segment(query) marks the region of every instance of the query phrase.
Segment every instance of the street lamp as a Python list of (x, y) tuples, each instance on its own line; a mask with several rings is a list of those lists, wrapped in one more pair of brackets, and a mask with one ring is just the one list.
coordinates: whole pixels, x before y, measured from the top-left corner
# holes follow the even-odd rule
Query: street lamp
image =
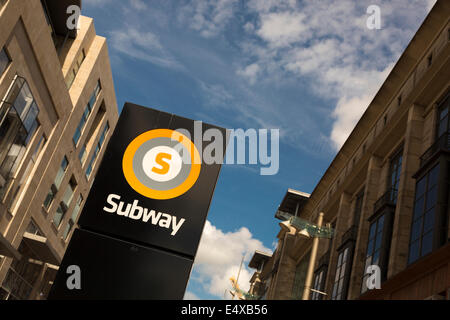
[(302, 230), (298, 232), (298, 235), (303, 237), (306, 238), (310, 238), (311, 236), (306, 228), (302, 229)]
[[(314, 267), (316, 259), (319, 241), (319, 236), (318, 238), (317, 236), (313, 238), (313, 241), (311, 253), (309, 264), (306, 277), (304, 290), (302, 299), (305, 300), (309, 300), (313, 275)], [(324, 213), (320, 212), (318, 219), (317, 224), (318, 229), (320, 229), (322, 225)]]

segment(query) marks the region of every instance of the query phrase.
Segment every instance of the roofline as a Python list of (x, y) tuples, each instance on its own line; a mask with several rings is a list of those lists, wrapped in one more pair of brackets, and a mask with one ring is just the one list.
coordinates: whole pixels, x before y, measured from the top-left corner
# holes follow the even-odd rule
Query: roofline
[[(352, 157), (345, 154), (353, 150), (352, 155), (354, 154), (370, 132), (360, 135), (361, 128), (365, 122), (376, 122), (383, 113), (385, 109), (376, 110), (378, 100), (386, 100), (386, 98), (382, 97), (386, 90), (387, 83), (398, 87), (397, 92), (408, 78), (402, 77), (396, 79), (396, 71), (402, 67), (401, 64), (406, 63), (415, 47), (419, 45), (417, 39), (420, 38), (426, 38), (424, 26), (434, 20), (439, 15), (442, 10), (441, 6), (445, 6), (444, 1), (437, 1), (436, 3), (425, 18), (416, 32), (388, 75), (362, 115), (340, 149), (339, 150), (334, 158), (312, 192), (310, 198), (311, 199), (319, 192), (318, 190), (327, 178), (332, 177), (333, 173), (330, 173), (336, 164), (342, 161), (347, 161)], [(408, 69), (407, 75), (417, 66), (417, 63), (421, 61), (415, 61), (413, 67)], [(353, 140), (356, 140), (358, 147), (354, 148), (351, 144), (356, 142)], [(341, 171), (334, 172), (335, 180)], [(425, 40), (430, 44), (435, 38)], [(303, 210), (307, 208), (308, 204), (306, 204)], [(405, 74), (405, 72), (401, 72), (401, 74)], [(391, 99), (392, 95), (388, 97)]]

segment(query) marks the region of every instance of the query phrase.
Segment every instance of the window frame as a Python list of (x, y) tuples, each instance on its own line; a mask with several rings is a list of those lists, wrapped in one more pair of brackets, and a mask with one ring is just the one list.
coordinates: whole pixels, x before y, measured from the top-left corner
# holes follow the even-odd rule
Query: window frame
[[(389, 199), (392, 203), (396, 205), (398, 198), (398, 186), (401, 180), (401, 174), (403, 166), (403, 153), (404, 149), (403, 144), (395, 150), (392, 154), (389, 159), (389, 164), (388, 177), (387, 182), (386, 191), (390, 190), (394, 191), (390, 195), (390, 199)], [(393, 174), (395, 171), (395, 182), (393, 185)], [(396, 168), (393, 167), (396, 165)]]
[[(353, 263), (353, 259), (355, 244), (355, 240), (348, 240), (342, 244), (337, 250), (338, 254), (336, 266), (335, 271), (335, 275), (332, 286), (331, 291), (330, 300), (346, 300), (347, 298), (351, 272)], [(338, 295), (339, 284), (342, 279), (342, 286), (339, 293), (339, 299), (337, 299)], [(340, 259), (342, 253), (346, 259), (344, 263)], [(342, 267), (345, 262), (345, 267), (342, 273)], [(345, 252), (346, 250), (348, 250), (346, 255)], [(334, 291), (336, 287), (336, 292)], [(337, 278), (339, 274), (339, 278)]]
[[(450, 92), (445, 95), (444, 97), (438, 104), (438, 105), (436, 117), (435, 140), (435, 141), (439, 140), (445, 134), (450, 132)], [(440, 135), (441, 121), (441, 112), (445, 109), (447, 109), (447, 114), (443, 117), (445, 118), (446, 116), (447, 120), (446, 125), (446, 130), (444, 130)]]
[(106, 123), (102, 130), (102, 131), (99, 136), (99, 139), (96, 144), (91, 147), (91, 150), (95, 147), (94, 153), (93, 153), (87, 166), (85, 171), (85, 175), (88, 181), (91, 175), (96, 161), (103, 147), (106, 140), (106, 137), (110, 129), (109, 123), (107, 120)]
[(67, 222), (66, 225), (65, 229), (63, 233), (62, 237), (64, 241), (67, 241), (72, 230), (76, 223), (80, 213), (81, 209), (83, 206), (84, 199), (81, 193), (80, 193), (77, 199), (75, 206), (72, 211), (71, 216)]
[[(448, 166), (445, 165), (450, 159), (443, 159), (443, 161), (437, 161), (432, 164), (429, 169), (419, 176), (416, 180), (414, 199), (414, 203), (411, 220), (409, 241), (408, 248), (407, 265), (413, 264), (427, 256), (439, 247), (446, 237), (444, 228), (447, 224), (444, 213), (445, 205), (443, 206), (440, 200), (442, 194), (448, 192), (448, 188), (444, 186), (448, 178), (442, 176), (443, 172), (448, 171)], [(436, 188), (435, 200), (433, 206), (427, 208), (428, 202), (428, 197), (430, 182), (430, 177), (435, 169), (437, 170), (436, 175), (436, 181), (434, 185), (432, 185), (431, 189)], [(426, 235), (431, 232), (431, 247), (429, 252), (422, 253), (424, 235)], [(432, 229), (424, 231), (426, 214), (434, 210), (431, 228)], [(417, 257), (411, 261), (412, 245), (415, 241), (419, 244)], [(418, 238), (413, 240), (415, 223), (420, 220), (420, 228)], [(422, 208), (420, 212), (420, 216), (416, 219), (416, 204), (423, 199)], [(423, 193), (418, 196), (417, 194), (419, 187), (419, 183), (425, 179), (426, 180)]]
[[(69, 182), (66, 187), (62, 198), (56, 211), (53, 217), (52, 221), (55, 227), (58, 229), (60, 228), (65, 217), (73, 200), (77, 187), (77, 183), (74, 176), (72, 176), (69, 181)], [(56, 221), (55, 218), (58, 212), (58, 209), (62, 210), (61, 211), (59, 221)], [(70, 190), (72, 190), (68, 199), (64, 199)]]
[[(311, 251), (308, 251), (295, 266), (295, 270), (293, 282), (292, 281), (291, 295), (293, 299), (300, 299), (302, 298), (305, 287), (306, 276), (308, 267), (309, 260), (311, 256)], [(303, 282), (299, 281), (304, 277)], [(300, 268), (304, 268), (301, 271)], [(302, 273), (299, 272), (302, 271)]]
[[(320, 267), (315, 271), (313, 280), (313, 284), (312, 288), (319, 291), (323, 292), (325, 291), (325, 287), (327, 274), (327, 265), (324, 265)], [(324, 295), (317, 292), (311, 291), (311, 300), (324, 300)]]
[[(94, 106), (98, 100), (98, 98), (102, 90), (100, 79), (99, 79), (96, 84), (83, 112), (78, 124), (72, 137), (72, 141), (73, 141), (75, 147), (77, 147), (80, 142), (81, 137), (86, 127), (86, 125), (92, 113)], [(77, 138), (75, 140), (75, 136), (79, 133)]]
[[(371, 257), (371, 263), (368, 265), (373, 265), (374, 260), (373, 258), (375, 251), (378, 251), (378, 262), (377, 266), (381, 269), (381, 281), (383, 282), (387, 279), (387, 275), (389, 260), (391, 240), (393, 228), (393, 223), (395, 212), (393, 208), (386, 207), (385, 209), (373, 215), (368, 219), (369, 225), (369, 230), (366, 242), (366, 248), (363, 263), (364, 267), (360, 293), (362, 294), (368, 291), (364, 289), (364, 284), (368, 275), (366, 273), (367, 263), (368, 257)], [(375, 228), (374, 237), (371, 237), (371, 227), (375, 224)], [(368, 255), (371, 241), (373, 241), (371, 256)], [(383, 217), (383, 225), (380, 233), (379, 222)], [(378, 238), (380, 242), (379, 248), (375, 250)], [(376, 237), (380, 234), (380, 238)]]
[[(50, 187), (50, 189), (45, 198), (43, 202), (42, 207), (47, 211), (48, 211), (52, 204), (56, 195), (58, 192), (65, 175), (66, 175), (69, 166), (69, 162), (66, 155), (64, 155), (63, 159), (61, 162), (57, 172), (54, 180)], [(59, 182), (60, 183), (57, 187), (55, 183), (58, 177), (60, 170), (63, 166), (64, 163), (66, 163), (62, 173), (62, 177)], [(51, 198), (47, 204), (47, 200), (50, 196)]]

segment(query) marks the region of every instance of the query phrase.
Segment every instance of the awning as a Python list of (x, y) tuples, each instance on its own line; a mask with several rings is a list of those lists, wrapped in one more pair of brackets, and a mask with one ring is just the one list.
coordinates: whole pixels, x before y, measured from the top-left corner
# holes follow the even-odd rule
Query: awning
[(256, 250), (250, 261), (248, 265), (249, 265), (250, 268), (258, 269), (261, 265), (263, 263), (264, 263), (272, 257), (272, 254), (263, 252)]
[(21, 255), (10, 243), (0, 232), (0, 255), (1, 255), (14, 258), (18, 260), (22, 259), (21, 258)]
[(275, 218), (283, 221), (286, 220), (286, 215), (290, 215), (294, 216), (300, 212), (306, 203), (310, 196), (310, 194), (289, 188), (286, 193), (275, 214)]
[(25, 243), (31, 250), (41, 261), (55, 265), (59, 265), (61, 261), (53, 247), (51, 245), (46, 237), (41, 236), (25, 232), (23, 238), (23, 240)]

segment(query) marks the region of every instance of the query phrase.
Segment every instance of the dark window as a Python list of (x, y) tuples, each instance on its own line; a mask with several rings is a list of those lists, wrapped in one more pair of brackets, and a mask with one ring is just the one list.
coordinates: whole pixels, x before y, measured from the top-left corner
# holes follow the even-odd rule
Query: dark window
[(360, 225), (359, 224), (362, 208), (364, 197), (364, 187), (358, 194), (356, 197), (354, 213), (353, 224), (356, 226)]
[(0, 77), (6, 69), (9, 64), (11, 61), (5, 49), (3, 47), (0, 52)]
[(86, 150), (86, 144), (84, 144), (81, 148), (79, 154), (79, 159), (82, 165), (83, 163), (84, 165), (84, 162), (86, 158), (87, 153)]
[(86, 177), (89, 179), (90, 176), (94, 166), (95, 161), (102, 147), (105, 140), (106, 134), (108, 133), (109, 129), (109, 123), (107, 122), (101, 134), (98, 142), (96, 146), (95, 147), (94, 153), (92, 156), (87, 168), (86, 169)]
[(436, 206), (437, 202), (439, 171), (439, 163), (423, 177), (417, 181), (415, 197), (413, 219), (410, 239), (408, 263), (411, 263), (415, 261), (419, 258), (431, 252), (433, 248), (433, 240), (435, 229), (435, 222), (438, 214)]
[(21, 260), (13, 259), (2, 285), (4, 292), (7, 293), (4, 299), (15, 300), (30, 299), (30, 295), (42, 269), (42, 264), (38, 261), (39, 259), (32, 250), (28, 247), (24, 241), (22, 241), (19, 246), (18, 250), (22, 255)]
[(80, 138), (84, 128), (88, 120), (89, 116), (96, 101), (98, 96), (101, 89), (100, 81), (98, 81), (97, 85), (94, 90), (90, 99), (86, 106), (79, 123), (74, 134), (73, 139), (74, 144), (77, 145), (78, 142)]
[(364, 274), (362, 284), (362, 288), (361, 292), (364, 293), (367, 289), (366, 283), (368, 276), (366, 273), (368, 266), (373, 265), (378, 265), (381, 270), (380, 261), (380, 257), (383, 252), (383, 232), (385, 228), (385, 216), (384, 214), (380, 216), (370, 224), (369, 233), (368, 245), (367, 246), (365, 262), (363, 273)]
[(448, 132), (450, 127), (449, 120), (449, 114), (450, 98), (450, 94), (444, 101), (440, 107), (438, 111), (438, 117), (437, 134), (437, 138), (441, 138), (440, 137)]
[(16, 76), (7, 96), (3, 102), (0, 109), (0, 198), (3, 198), (7, 190), (22, 162), (28, 143), (34, 135), (38, 126), (38, 122), (37, 118), (39, 111), (31, 91), (27, 83), (23, 78)]
[(58, 228), (63, 220), (66, 213), (67, 212), (73, 197), (75, 189), (77, 185), (77, 184), (74, 177), (73, 176), (70, 180), (59, 206), (58, 207), (54, 216), (53, 221), (54, 225)]
[(352, 262), (353, 246), (347, 246), (339, 250), (338, 259), (335, 277), (333, 285), (332, 293), (331, 298), (333, 300), (342, 300), (346, 299), (348, 283), (350, 278), (350, 274)]
[(36, 235), (41, 236), (45, 236), (32, 218), (28, 226), (27, 227), (26, 232)]
[(401, 170), (402, 166), (402, 155), (403, 151), (401, 148), (400, 150), (396, 152), (394, 156), (391, 158), (389, 171), (389, 175), (388, 188), (390, 192), (390, 199), (388, 200), (394, 204), (396, 204), (397, 199), (397, 195), (400, 179)]
[(49, 208), (56, 194), (65, 175), (66, 170), (68, 166), (68, 161), (65, 155), (58, 171), (53, 184), (52, 184), (44, 202), (44, 206), (47, 210)]
[(71, 71), (69, 71), (66, 81), (67, 88), (70, 88), (86, 56), (85, 51), (83, 48), (76, 60), (75, 65)]
[(64, 240), (67, 240), (68, 236), (69, 236), (70, 232), (75, 224), (77, 220), (79, 212), (80, 211), (83, 200), (83, 198), (81, 194), (80, 194), (78, 198), (77, 202), (74, 209), (73, 210), (71, 217), (69, 220), (67, 224), (64, 232), (63, 235)]
[[(321, 270), (317, 271), (314, 277), (313, 288), (313, 289), (316, 290), (311, 292), (311, 300), (322, 300), (324, 296), (324, 295), (319, 293), (324, 291), (326, 274), (326, 269), (319, 269)], [(316, 292), (319, 291), (321, 292)]]
[(309, 252), (299, 263), (296, 268), (292, 290), (292, 298), (295, 299), (302, 299), (306, 277), (307, 270), (309, 262), (310, 254)]

